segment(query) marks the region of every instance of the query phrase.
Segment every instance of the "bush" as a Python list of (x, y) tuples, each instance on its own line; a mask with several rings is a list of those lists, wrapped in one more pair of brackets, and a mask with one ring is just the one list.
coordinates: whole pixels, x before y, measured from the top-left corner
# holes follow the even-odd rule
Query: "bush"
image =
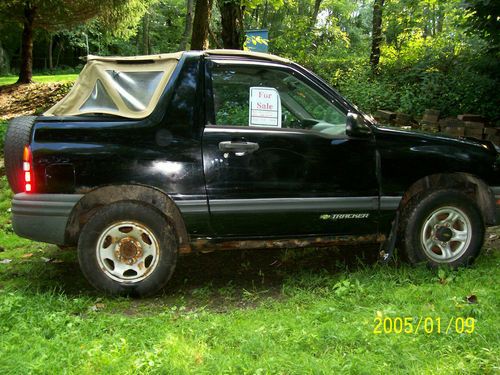
[(500, 71), (500, 61), (487, 53), (488, 47), (483, 41), (472, 38), (462, 41), (435, 38), (430, 40), (416, 38), (398, 52), (386, 46), (382, 52), (382, 58), (377, 74), (373, 74), (368, 64), (368, 56), (351, 57), (343, 56), (336, 58), (323, 55), (319, 58), (308, 57), (298, 61), (317, 73), (329, 82), (351, 101), (367, 112), (372, 113), (378, 109), (385, 109), (407, 113), (414, 116), (420, 115), (428, 108), (438, 108), (444, 116), (453, 116), (463, 113), (479, 114), (493, 120), (500, 118), (500, 108), (497, 104), (497, 88), (500, 82), (496, 72)]

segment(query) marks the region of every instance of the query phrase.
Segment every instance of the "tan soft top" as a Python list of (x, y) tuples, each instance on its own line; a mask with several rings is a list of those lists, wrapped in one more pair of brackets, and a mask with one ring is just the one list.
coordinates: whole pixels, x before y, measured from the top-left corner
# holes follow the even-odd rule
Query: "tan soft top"
[[(47, 116), (64, 116), (88, 114), (108, 114), (137, 119), (146, 117), (151, 114), (155, 107), (183, 53), (183, 52), (176, 53), (122, 57), (104, 57), (91, 55), (87, 56), (87, 63), (83, 69), (70, 92), (59, 102), (43, 114)], [(222, 50), (204, 50), (207, 55), (223, 55), (247, 57), (251, 57), (284, 63), (289, 63), (289, 60), (269, 54), (236, 50)]]
[(110, 114), (130, 118), (143, 118), (148, 116), (154, 109), (180, 58), (182, 53), (124, 57), (110, 57), (88, 56), (87, 63), (81, 72), (75, 84), (66, 97), (43, 114), (47, 116), (63, 116), (95, 113)]
[(183, 52), (178, 52), (174, 53), (162, 54), (148, 55), (126, 56), (107, 56), (87, 55), (86, 61), (106, 61), (110, 62), (125, 61), (129, 62), (138, 61), (142, 62), (145, 61), (150, 61), (165, 60), (174, 59), (179, 60), (182, 56)]
[(233, 56), (250, 57), (283, 63), (287, 64), (291, 62), (289, 59), (284, 58), (274, 55), (265, 53), (257, 52), (253, 52), (240, 50), (222, 49), (214, 49), (210, 50), (206, 50), (205, 53), (209, 55), (226, 55)]

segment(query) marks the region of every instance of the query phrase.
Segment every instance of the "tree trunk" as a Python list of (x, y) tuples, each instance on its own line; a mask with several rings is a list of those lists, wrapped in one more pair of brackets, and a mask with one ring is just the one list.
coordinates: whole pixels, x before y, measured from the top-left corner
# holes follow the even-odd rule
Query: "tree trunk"
[(229, 1), (221, 2), (220, 8), (222, 31), (221, 35), (223, 43), (223, 47), (227, 49), (242, 49), (241, 31), (242, 27), (241, 23), (241, 19), (242, 10), (239, 1), (235, 0)]
[(374, 0), (373, 11), (372, 36), (372, 43), (370, 59), (370, 64), (374, 72), (377, 68), (380, 60), (380, 47), (382, 40), (382, 11), (385, 0)]
[(212, 30), (209, 25), (209, 36), (211, 39), (213, 43), (217, 49), (221, 49), (224, 48), (219, 42), (216, 35), (214, 34), (213, 30)]
[(32, 83), (33, 52), (33, 26), (36, 13), (36, 8), (31, 6), (29, 3), (26, 3), (24, 10), (24, 21), (22, 37), (21, 58), (21, 64), (19, 77), (17, 83), (21, 84)]
[(54, 68), (53, 65), (53, 36), (51, 32), (49, 35), (48, 58), (49, 70), (51, 70)]
[(64, 41), (63, 39), (59, 39), (58, 46), (59, 47), (56, 59), (56, 63), (55, 66), (59, 66), (60, 57), (62, 52), (64, 49)]
[(196, 50), (204, 50), (208, 49), (209, 43), (208, 39), (209, 33), (209, 25), (211, 14), (212, 0), (196, 0), (196, 6), (194, 18), (193, 23), (193, 30), (191, 42), (191, 49)]
[(437, 33), (441, 33), (443, 30), (444, 13), (442, 8), (440, 7), (438, 7), (437, 12), (437, 22), (436, 29)]
[(187, 49), (188, 43), (191, 37), (193, 28), (193, 18), (194, 4), (194, 0), (187, 0), (186, 9), (185, 27), (179, 47), (179, 51), (183, 51)]
[(267, 0), (264, 5), (264, 9), (262, 19), (261, 28), (267, 28), (268, 24), (268, 9), (269, 5)]
[(315, 0), (315, 2), (312, 17), (311, 15), (310, 26), (311, 29), (316, 25), (317, 19), (319, 12), (320, 7), (322, 2), (322, 0)]
[(7, 74), (10, 72), (10, 68), (8, 56), (5, 50), (3, 49), (1, 41), (0, 42), (0, 74)]
[(149, 45), (150, 45), (149, 40), (149, 18), (147, 13), (146, 13), (143, 18), (143, 23), (142, 27), (143, 31), (142, 36), (142, 54), (147, 56), (150, 52)]

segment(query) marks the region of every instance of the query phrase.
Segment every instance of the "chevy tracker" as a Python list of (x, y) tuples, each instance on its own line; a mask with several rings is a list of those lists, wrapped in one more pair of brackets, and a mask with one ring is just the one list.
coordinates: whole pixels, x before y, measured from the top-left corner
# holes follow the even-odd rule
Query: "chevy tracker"
[(427, 134), (382, 127), (311, 72), (290, 61), (273, 55), (225, 50), (216, 50), (133, 57), (90, 57), (70, 93), (42, 116), (12, 119), (6, 136), (5, 161), (8, 180), (15, 193), (12, 206), (13, 228), (18, 235), (38, 241), (77, 247), (81, 270), (92, 285), (108, 294), (149, 295), (164, 287), (174, 271), (178, 255), (199, 251), (286, 247), (311, 247), (368, 243), (376, 244), (384, 259), (397, 247), (414, 263), (455, 267), (464, 266), (475, 260), (482, 246), (486, 226), (500, 224), (500, 159), (494, 145), (487, 141)]

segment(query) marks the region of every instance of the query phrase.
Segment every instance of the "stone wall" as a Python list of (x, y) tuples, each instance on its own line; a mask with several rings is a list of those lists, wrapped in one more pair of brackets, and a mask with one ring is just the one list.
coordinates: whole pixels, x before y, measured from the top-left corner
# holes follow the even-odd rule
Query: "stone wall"
[(496, 122), (490, 121), (482, 116), (473, 114), (462, 114), (455, 117), (441, 117), (440, 111), (433, 109), (427, 109), (424, 113), (422, 117), (414, 118), (406, 114), (384, 110), (379, 110), (373, 115), (381, 125), (390, 125), (422, 130), (429, 132), (439, 132), (458, 137), (470, 137), (488, 140), (500, 146), (500, 122)]

